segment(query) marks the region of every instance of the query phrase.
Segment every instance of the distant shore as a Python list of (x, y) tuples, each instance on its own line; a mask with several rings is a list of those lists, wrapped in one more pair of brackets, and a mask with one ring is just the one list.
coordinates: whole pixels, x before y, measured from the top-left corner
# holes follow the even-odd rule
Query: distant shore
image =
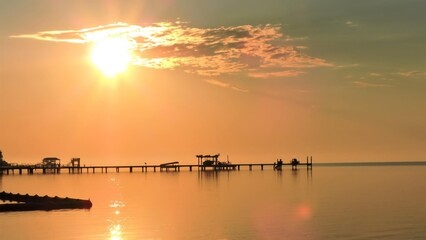
[(329, 166), (343, 167), (348, 166), (409, 166), (422, 165), (426, 165), (426, 161), (407, 161), (405, 162), (400, 161), (396, 162), (345, 162), (325, 163), (313, 163), (314, 166), (318, 166), (319, 167), (324, 166), (328, 167)]

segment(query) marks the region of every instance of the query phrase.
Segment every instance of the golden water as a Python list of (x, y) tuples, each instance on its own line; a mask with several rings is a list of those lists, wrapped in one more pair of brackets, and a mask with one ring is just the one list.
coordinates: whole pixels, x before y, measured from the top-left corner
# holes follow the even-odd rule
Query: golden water
[(78, 198), (91, 199), (94, 205), (90, 210), (43, 211), (0, 213), (0, 239), (206, 239), (426, 239), (426, 166), (377, 166), (359, 167), (347, 166), (345, 167), (315, 167), (311, 172), (304, 169), (296, 171), (286, 169), (280, 172), (271, 170), (200, 172), (96, 173), (45, 175), (40, 174), (28, 175), (5, 175), (0, 178), (0, 191)]

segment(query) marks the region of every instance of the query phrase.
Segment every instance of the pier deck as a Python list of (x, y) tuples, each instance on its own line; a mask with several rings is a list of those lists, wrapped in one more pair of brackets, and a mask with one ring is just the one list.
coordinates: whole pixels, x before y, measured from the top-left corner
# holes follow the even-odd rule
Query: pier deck
[[(20, 166), (0, 166), (0, 174), (21, 174), (25, 173), (30, 174), (41, 173), (45, 174), (50, 173), (54, 173), (56, 174), (65, 172), (68, 173), (93, 173), (124, 172), (146, 172), (150, 171), (152, 172), (173, 170), (174, 171), (180, 171), (182, 170), (191, 171), (195, 170), (200, 171), (225, 171), (236, 170), (238, 171), (244, 168), (249, 170), (258, 169), (263, 170), (268, 168), (276, 170), (276, 163), (244, 163), (230, 164), (212, 165), (182, 164), (178, 164), (177, 162), (173, 162), (173, 164), (145, 165), (119, 165), (111, 166), (107, 165), (85, 166), (60, 166), (56, 168), (48, 168), (41, 166), (30, 165)], [(294, 171), (299, 167), (305, 167), (309, 170), (312, 169), (312, 161), (309, 161), (295, 165), (290, 163), (283, 163), (282, 167), (290, 166)]]

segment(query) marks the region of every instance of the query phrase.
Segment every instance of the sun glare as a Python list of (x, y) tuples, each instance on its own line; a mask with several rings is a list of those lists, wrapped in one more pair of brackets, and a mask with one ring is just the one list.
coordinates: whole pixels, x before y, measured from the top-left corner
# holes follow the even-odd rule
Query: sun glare
[(97, 66), (102, 73), (108, 77), (113, 77), (120, 73), (124, 72), (127, 68), (132, 58), (132, 43), (128, 40), (124, 38), (109, 38), (94, 43), (91, 55), (91, 59), (93, 63)]

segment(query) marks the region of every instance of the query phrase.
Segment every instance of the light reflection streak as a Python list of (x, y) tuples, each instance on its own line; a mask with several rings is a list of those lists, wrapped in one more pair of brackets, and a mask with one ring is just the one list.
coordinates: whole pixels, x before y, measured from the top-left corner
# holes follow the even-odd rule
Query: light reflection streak
[(111, 201), (110, 206), (112, 208), (120, 208), (125, 206), (125, 203), (121, 201)]
[(109, 235), (111, 240), (122, 240), (123, 238), (122, 221), (121, 216), (120, 218), (121, 210), (119, 210), (127, 205), (125, 203), (121, 201), (115, 200), (116, 201), (111, 201), (109, 206), (113, 209), (113, 215), (112, 219), (109, 220), (111, 223), (109, 227)]
[(124, 239), (122, 237), (122, 232), (121, 225), (119, 224), (114, 224), (109, 227), (110, 237), (111, 240), (120, 240)]

